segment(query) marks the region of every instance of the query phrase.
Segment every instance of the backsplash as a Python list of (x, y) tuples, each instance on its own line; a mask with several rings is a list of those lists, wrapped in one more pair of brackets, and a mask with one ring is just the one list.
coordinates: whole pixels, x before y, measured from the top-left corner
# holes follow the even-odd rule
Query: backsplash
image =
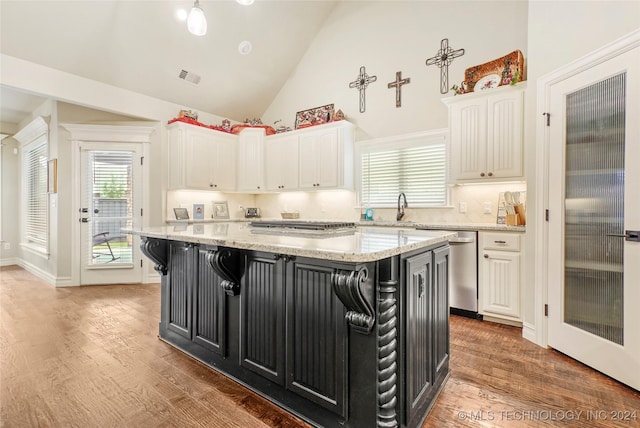
[[(328, 190), (311, 192), (285, 192), (278, 194), (247, 194), (198, 191), (167, 191), (167, 219), (174, 219), (173, 207), (186, 207), (192, 219), (193, 204), (200, 203), (205, 204), (205, 220), (212, 217), (212, 201), (227, 201), (230, 219), (244, 218), (243, 209), (247, 207), (260, 207), (262, 218), (281, 218), (281, 212), (300, 212), (300, 219), (321, 220), (357, 221), (364, 210), (357, 206), (357, 197), (355, 191), (339, 190)], [(499, 194), (504, 191), (521, 192), (526, 191), (526, 183), (499, 183), (489, 184), (455, 186), (451, 188), (451, 207), (443, 208), (412, 208), (411, 195), (407, 195), (409, 207), (405, 209), (405, 216), (403, 220), (425, 223), (496, 223), (497, 207)], [(374, 208), (374, 220), (383, 221), (395, 221), (396, 208)], [(489, 209), (490, 213), (485, 213), (485, 204)], [(465, 208), (467, 212), (460, 212)]]

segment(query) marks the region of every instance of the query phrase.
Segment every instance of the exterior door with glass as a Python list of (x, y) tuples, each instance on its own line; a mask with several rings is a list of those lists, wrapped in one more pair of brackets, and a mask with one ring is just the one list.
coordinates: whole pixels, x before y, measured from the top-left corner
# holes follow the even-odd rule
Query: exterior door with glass
[(139, 246), (139, 237), (121, 232), (122, 228), (138, 227), (141, 220), (141, 195), (142, 191), (141, 154), (140, 144), (105, 143), (88, 143), (84, 142), (80, 145), (81, 157), (81, 206), (78, 213), (81, 230), (81, 266), (80, 281), (81, 285), (94, 284), (142, 283), (141, 256)]
[(640, 48), (635, 48), (550, 86), (549, 202), (548, 293), (549, 305), (548, 345), (636, 389), (640, 389), (640, 244), (635, 236), (640, 227), (640, 96)]

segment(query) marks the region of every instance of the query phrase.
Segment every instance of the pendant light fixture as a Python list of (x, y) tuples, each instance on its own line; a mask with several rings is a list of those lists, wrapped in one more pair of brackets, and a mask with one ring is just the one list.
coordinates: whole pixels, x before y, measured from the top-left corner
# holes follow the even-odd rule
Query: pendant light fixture
[(188, 15), (187, 22), (188, 31), (193, 34), (198, 36), (202, 36), (206, 34), (207, 30), (207, 24), (205, 16), (202, 8), (200, 7), (199, 0), (195, 0), (194, 5)]

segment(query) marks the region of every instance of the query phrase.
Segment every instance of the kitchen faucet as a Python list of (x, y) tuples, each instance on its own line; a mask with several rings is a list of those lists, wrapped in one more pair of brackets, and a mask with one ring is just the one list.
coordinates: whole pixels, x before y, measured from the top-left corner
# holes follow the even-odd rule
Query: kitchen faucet
[[(406, 196), (404, 192), (401, 192), (398, 197), (398, 201), (397, 214), (396, 218), (398, 222), (399, 221), (403, 218), (405, 214), (404, 209), (408, 207)], [(401, 199), (404, 199), (404, 202), (401, 206)]]

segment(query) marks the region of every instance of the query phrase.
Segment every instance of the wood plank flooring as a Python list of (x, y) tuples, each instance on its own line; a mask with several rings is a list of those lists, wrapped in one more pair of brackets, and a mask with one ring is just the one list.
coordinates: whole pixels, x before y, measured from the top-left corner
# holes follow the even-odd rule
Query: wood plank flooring
[[(0, 427), (306, 427), (303, 422), (248, 390), (157, 339), (160, 294), (158, 285), (117, 285), (55, 289), (17, 266), (0, 268)], [(521, 338), (521, 330), (517, 328), (451, 316), (451, 376), (423, 427), (640, 427), (640, 393), (617, 382), (557, 352), (541, 348)], [(636, 410), (636, 419), (614, 420), (629, 415)]]

